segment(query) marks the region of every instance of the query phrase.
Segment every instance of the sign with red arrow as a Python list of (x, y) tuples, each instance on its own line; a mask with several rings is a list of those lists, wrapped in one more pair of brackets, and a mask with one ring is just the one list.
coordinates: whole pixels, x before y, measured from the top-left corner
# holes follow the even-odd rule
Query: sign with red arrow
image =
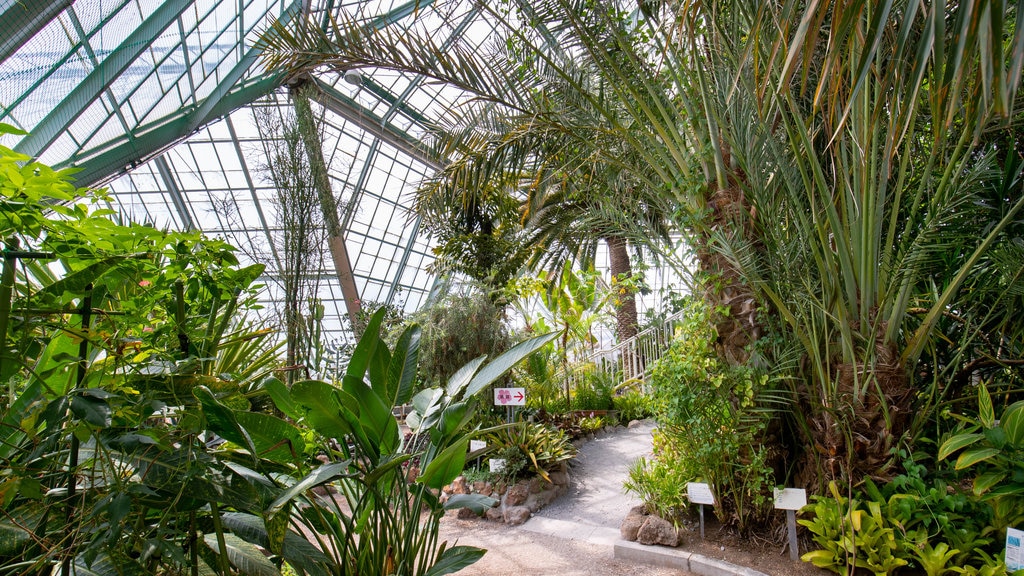
[(495, 388), (495, 398), (494, 402), (496, 406), (521, 406), (525, 405), (526, 394), (525, 393), (525, 388)]

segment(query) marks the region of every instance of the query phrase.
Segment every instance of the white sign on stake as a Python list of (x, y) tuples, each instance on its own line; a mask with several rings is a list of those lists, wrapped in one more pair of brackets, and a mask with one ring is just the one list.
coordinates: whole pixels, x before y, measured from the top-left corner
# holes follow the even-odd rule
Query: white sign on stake
[(699, 483), (689, 482), (687, 485), (687, 496), (691, 503), (700, 504), (714, 505), (715, 503), (714, 497), (709, 485), (706, 483)]
[(497, 406), (522, 406), (526, 404), (525, 399), (526, 399), (525, 388), (496, 388), (494, 403)]
[(1024, 546), (1021, 544), (1024, 543), (1024, 531), (1013, 528), (1007, 528), (1007, 533), (1005, 553), (1005, 563), (1008, 572), (1024, 569)]
[(469, 440), (469, 448), (471, 452), (476, 452), (476, 451), (485, 449), (487, 445), (485, 441), (481, 440)]
[(774, 491), (775, 508), (783, 510), (799, 510), (807, 504), (806, 490), (802, 489), (790, 488), (780, 489), (776, 488)]
[(505, 467), (506, 461), (503, 459), (493, 458), (489, 460), (489, 471), (492, 473), (499, 473), (503, 471)]

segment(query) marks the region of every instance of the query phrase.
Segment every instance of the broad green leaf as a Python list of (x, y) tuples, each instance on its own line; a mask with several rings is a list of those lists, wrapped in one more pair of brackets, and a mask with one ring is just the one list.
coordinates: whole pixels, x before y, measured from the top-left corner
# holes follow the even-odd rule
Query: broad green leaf
[(332, 386), (322, 381), (307, 380), (294, 383), (291, 392), (292, 397), (296, 403), (306, 409), (305, 420), (307, 424), (322, 435), (332, 438), (341, 439), (353, 432), (351, 423), (342, 415), (343, 407), (340, 400), (340, 391)]
[(208, 428), (225, 439), (247, 449), (255, 459), (258, 452), (252, 440), (247, 433), (238, 423), (235, 412), (220, 402), (206, 386), (197, 386), (193, 391), (193, 395), (200, 401)]
[(1004, 410), (1000, 423), (1000, 427), (1005, 431), (1007, 441), (1013, 446), (1018, 449), (1024, 449), (1024, 401), (1019, 401), (1012, 404)]
[(282, 381), (276, 378), (268, 378), (261, 383), (260, 387), (266, 391), (276, 406), (280, 411), (291, 419), (298, 420), (302, 418), (303, 412), (293, 399), (290, 391)]
[[(301, 570), (310, 576), (329, 576), (326, 566), (330, 564), (330, 559), (305, 538), (293, 531), (289, 531), (284, 534), (283, 545), (277, 554), (294, 567)], [(224, 527), (248, 542), (270, 549), (272, 548), (263, 519), (255, 515), (231, 512), (221, 515)], [(287, 516), (280, 515), (283, 520), (287, 523)]]
[(295, 497), (312, 488), (335, 480), (344, 476), (350, 463), (349, 461), (342, 461), (323, 465), (317, 468), (284, 491), (266, 510), (264, 516), (271, 517), (278, 513)]
[(377, 347), (380, 343), (379, 332), (385, 309), (382, 307), (373, 314), (357, 344), (350, 359), (345, 375), (362, 381)]
[(486, 552), (486, 550), (478, 548), (466, 546), (454, 546), (445, 550), (440, 556), (435, 564), (426, 571), (423, 576), (442, 576), (454, 573), (478, 561)]
[(979, 409), (979, 420), (984, 428), (990, 428), (994, 425), (995, 419), (992, 401), (986, 386), (983, 383), (979, 385), (978, 393)]
[(396, 450), (399, 444), (399, 431), (397, 422), (391, 410), (383, 401), (374, 389), (360, 381), (355, 380), (346, 376), (343, 383), (344, 391), (352, 396), (360, 408), (358, 415), (359, 425), (367, 441), (367, 445), (363, 446), (363, 450), (376, 462), (380, 456), (392, 453)]
[(25, 547), (32, 543), (34, 537), (30, 532), (15, 524), (5, 520), (0, 521), (0, 557), (12, 557), (21, 554)]
[(71, 566), (71, 576), (146, 576), (150, 574), (144, 567), (135, 560), (123, 554), (118, 554), (113, 557), (108, 552), (101, 552), (92, 562), (87, 563), (82, 555), (76, 556)]
[(478, 494), (454, 494), (444, 503), (444, 509), (449, 510), (464, 508), (468, 508), (480, 515), (499, 501), (496, 499)]
[(305, 444), (300, 431), (294, 426), (274, 416), (256, 412), (243, 412), (239, 411), (234, 414), (238, 423), (252, 441), (258, 456), (279, 463), (292, 463), (304, 459)]
[(457, 397), (464, 390), (485, 360), (487, 356), (480, 356), (468, 362), (461, 367), (450, 377), (445, 389), (445, 393), (452, 398)]
[(1007, 476), (1006, 471), (993, 470), (977, 476), (974, 480), (973, 485), (973, 490), (975, 495), (979, 495), (983, 494), (1004, 480)]
[(42, 399), (42, 384), (37, 380), (33, 380), (20, 394), (5, 412), (3, 418), (0, 422), (0, 460), (8, 461), (25, 435), (20, 425), (25, 419), (31, 407), (38, 401)]
[(428, 463), (417, 481), (422, 483), (432, 488), (439, 489), (453, 481), (464, 469), (469, 438), (464, 438), (449, 446)]
[(962, 433), (954, 436), (945, 441), (940, 448), (938, 454), (937, 459), (942, 460), (964, 447), (969, 446), (984, 438), (984, 434), (980, 433)]
[(551, 333), (526, 340), (516, 345), (487, 364), (472, 378), (463, 397), (468, 398), (474, 396), (484, 388), (498, 379), (519, 362), (548, 343), (558, 337), (558, 333)]
[(110, 428), (112, 412), (110, 407), (105, 400), (91, 395), (80, 394), (76, 394), (71, 397), (70, 404), (71, 410), (75, 417), (88, 423), (98, 428)]
[(956, 470), (961, 470), (1000, 454), (1001, 450), (996, 448), (975, 448), (962, 453), (957, 460), (955, 467)]
[(227, 550), (221, 551), (216, 534), (204, 534), (204, 541), (209, 548), (220, 554), (226, 554), (231, 565), (238, 569), (239, 573), (249, 576), (280, 576), (280, 572), (263, 552), (254, 545), (231, 533), (227, 533), (222, 536)]
[(404, 331), (396, 344), (388, 371), (390, 402), (393, 406), (405, 404), (411, 397), (416, 378), (419, 354), (419, 348), (421, 336), (421, 328), (417, 325), (413, 325)]

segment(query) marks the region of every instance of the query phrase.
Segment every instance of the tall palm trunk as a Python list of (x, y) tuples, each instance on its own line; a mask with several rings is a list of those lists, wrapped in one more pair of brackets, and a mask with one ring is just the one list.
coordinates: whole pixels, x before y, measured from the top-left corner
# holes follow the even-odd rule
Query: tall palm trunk
[(636, 301), (636, 290), (628, 283), (624, 285), (619, 283), (632, 277), (632, 269), (625, 238), (611, 236), (604, 239), (609, 249), (609, 266), (611, 275), (613, 279), (613, 288), (617, 290), (615, 297), (616, 335), (618, 342), (623, 342), (636, 336), (638, 332), (638, 315)]

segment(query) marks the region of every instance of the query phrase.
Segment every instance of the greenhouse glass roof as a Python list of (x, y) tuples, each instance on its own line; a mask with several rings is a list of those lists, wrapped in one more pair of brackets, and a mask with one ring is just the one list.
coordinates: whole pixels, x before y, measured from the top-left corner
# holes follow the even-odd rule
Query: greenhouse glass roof
[[(78, 166), (79, 186), (108, 186), (117, 209), (133, 220), (176, 229), (199, 229), (228, 240), (252, 258), (268, 258), (268, 278), (274, 274), (275, 238), (280, 231), (273, 198), (275, 190), (264, 169), (267, 148), (255, 117), (268, 107), (284, 114), (294, 106), (287, 86), (295, 80), (263, 67), (258, 37), (275, 18), (320, 17), (337, 10), (356, 13), (373, 26), (407, 26), (412, 20), (436, 32), (434, 38), (467, 41), (486, 38), (489, 27), (468, 2), (343, 2), (331, 0), (62, 0), (44, 1), (0, 0), (0, 121), (28, 131), (27, 137), (1, 136), (0, 143), (57, 167)], [(358, 298), (415, 309), (423, 304), (436, 280), (425, 270), (434, 258), (418, 224), (401, 207), (414, 185), (441, 164), (420, 145), (430, 123), (461, 98), (457, 91), (393, 72), (364, 70), (357, 76), (328, 71), (310, 80), (317, 89), (312, 108), (321, 123), (324, 156), (333, 189), (340, 202), (345, 241)], [(338, 281), (320, 282), (319, 296), (325, 306), (324, 328), (329, 339), (344, 340), (346, 307)], [(338, 278), (330, 258), (325, 258), (325, 277)], [(272, 281), (264, 298), (275, 298)]]

